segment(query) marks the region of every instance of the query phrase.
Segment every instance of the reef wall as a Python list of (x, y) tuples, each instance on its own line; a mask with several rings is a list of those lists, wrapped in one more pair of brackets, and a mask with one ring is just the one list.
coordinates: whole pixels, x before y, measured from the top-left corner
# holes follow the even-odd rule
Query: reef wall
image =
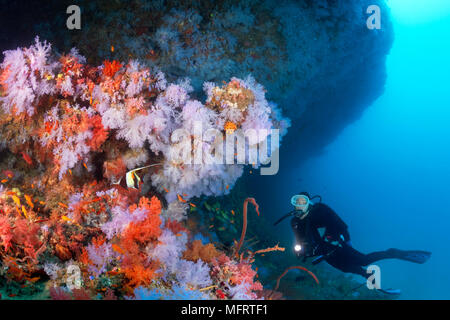
[[(170, 82), (181, 77), (189, 77), (195, 90), (201, 95), (203, 81), (226, 82), (233, 76), (243, 78), (250, 74), (267, 89), (268, 100), (276, 102), (293, 123), (283, 151), (292, 152), (291, 143), (304, 145), (308, 151), (302, 153), (302, 158), (319, 151), (337, 135), (343, 127), (357, 118), (361, 113), (383, 90), (385, 78), (385, 58), (392, 44), (393, 34), (389, 18), (389, 11), (383, 0), (371, 0), (235, 1), (134, 1), (79, 1), (82, 12), (82, 30), (68, 30), (66, 26), (67, 15), (64, 11), (70, 3), (63, 1), (49, 1), (45, 4), (31, 3), (18, 9), (18, 4), (3, 1), (2, 8), (16, 12), (20, 15), (6, 15), (2, 22), (1, 50), (31, 43), (36, 34), (49, 41), (61, 52), (67, 52), (73, 47), (77, 47), (90, 63), (99, 64), (105, 59), (126, 60), (136, 58), (152, 66), (159, 66)], [(369, 30), (365, 24), (369, 15), (365, 12), (370, 5), (377, 5), (381, 8), (382, 28), (378, 30)]]
[[(392, 31), (384, 1), (270, 1), (90, 1), (78, 1), (82, 11), (82, 30), (67, 30), (66, 25), (68, 2), (55, 0), (23, 7), (0, 0), (5, 18), (0, 19), (0, 49), (6, 50), (0, 66), (0, 161), (3, 178), (0, 191), (1, 221), (2, 279), (8, 279), (9, 296), (39, 293), (47, 280), (52, 298), (71, 299), (67, 292), (54, 288), (65, 286), (65, 268), (73, 263), (80, 268), (86, 289), (72, 292), (74, 298), (171, 298), (179, 296), (193, 298), (260, 298), (266, 295), (252, 268), (256, 252), (282, 251), (270, 235), (256, 247), (250, 240), (246, 245), (246, 258), (220, 235), (220, 230), (236, 239), (239, 227), (234, 225), (236, 207), (243, 202), (232, 198), (247, 192), (230, 193), (245, 169), (241, 165), (196, 167), (186, 162), (175, 162), (173, 157), (181, 148), (168, 137), (177, 129), (192, 130), (194, 119), (222, 133), (242, 129), (282, 129), (282, 139), (280, 175), (271, 177), (251, 176), (244, 179), (257, 199), (271, 199), (274, 183), (280, 183), (288, 170), (318, 152), (382, 93), (385, 79), (385, 59), (392, 42)], [(374, 3), (382, 8), (382, 30), (368, 30), (366, 8)], [(216, 248), (197, 239), (214, 232), (224, 247)], [(210, 206), (202, 196), (227, 195), (227, 199)], [(213, 151), (216, 141), (205, 141), (194, 148)], [(276, 211), (279, 205), (264, 203), (265, 215)], [(206, 221), (186, 219), (187, 212), (200, 214)], [(265, 228), (250, 228), (251, 236), (259, 237)], [(267, 272), (264, 280), (273, 281), (273, 272)], [(149, 170), (141, 179), (136, 170)], [(20, 291), (24, 282), (30, 289)], [(10, 279), (18, 287), (10, 289)], [(178, 252), (174, 259), (168, 252)]]

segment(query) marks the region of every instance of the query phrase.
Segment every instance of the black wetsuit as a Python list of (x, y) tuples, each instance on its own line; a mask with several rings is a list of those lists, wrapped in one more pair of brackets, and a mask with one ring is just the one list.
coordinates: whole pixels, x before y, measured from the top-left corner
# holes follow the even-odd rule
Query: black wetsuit
[[(358, 251), (348, 244), (350, 240), (350, 236), (346, 223), (328, 206), (321, 203), (317, 203), (310, 208), (307, 216), (302, 219), (298, 217), (292, 218), (291, 223), (296, 239), (297, 243), (302, 245), (302, 251), (299, 253), (305, 257), (310, 257), (323, 256), (325, 261), (334, 267), (344, 272), (348, 272), (361, 275), (366, 278), (370, 276), (363, 267), (369, 265), (378, 260), (395, 258), (402, 259), (405, 251), (394, 249), (390, 249), (383, 251), (364, 254)], [(319, 230), (321, 228), (325, 228), (324, 233), (321, 237)]]

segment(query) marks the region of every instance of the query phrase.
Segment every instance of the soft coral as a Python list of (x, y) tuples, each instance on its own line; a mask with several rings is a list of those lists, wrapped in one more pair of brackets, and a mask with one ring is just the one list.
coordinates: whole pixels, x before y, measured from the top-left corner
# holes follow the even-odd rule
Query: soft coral
[(10, 223), (8, 218), (4, 216), (0, 216), (0, 241), (1, 239), (0, 245), (4, 247), (5, 252), (7, 252), (11, 246), (11, 242), (13, 238), (13, 230)]
[(145, 210), (147, 216), (144, 220), (137, 223), (135, 222), (131, 222), (127, 229), (124, 231), (123, 238), (125, 243), (133, 242), (137, 242), (143, 244), (153, 240), (157, 239), (161, 233), (160, 224), (161, 226), (161, 220), (160, 216), (161, 208), (161, 204), (159, 200), (154, 196), (150, 201), (148, 198), (142, 197), (139, 203), (139, 208), (135, 205), (129, 208), (132, 212), (138, 209)]
[(103, 61), (104, 65), (103, 74), (108, 77), (113, 77), (116, 73), (122, 66), (119, 62), (115, 60), (111, 62), (107, 60)]

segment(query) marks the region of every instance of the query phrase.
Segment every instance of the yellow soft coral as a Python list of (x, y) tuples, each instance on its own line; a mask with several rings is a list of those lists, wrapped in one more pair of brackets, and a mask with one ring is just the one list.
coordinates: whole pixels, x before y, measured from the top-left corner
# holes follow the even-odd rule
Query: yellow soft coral
[(241, 87), (239, 81), (233, 80), (226, 84), (222, 87), (214, 87), (212, 93), (213, 91), (213, 96), (211, 100), (207, 106), (214, 110), (221, 110), (226, 107), (231, 108), (236, 108), (243, 112), (247, 109), (248, 106), (254, 103), (255, 98), (253, 93), (251, 90)]

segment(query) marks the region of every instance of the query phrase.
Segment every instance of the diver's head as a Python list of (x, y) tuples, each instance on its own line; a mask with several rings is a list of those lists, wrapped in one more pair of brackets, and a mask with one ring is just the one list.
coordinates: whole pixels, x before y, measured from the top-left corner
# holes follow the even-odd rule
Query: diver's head
[(306, 192), (301, 192), (300, 194), (296, 195), (294, 195), (291, 199), (291, 203), (299, 213), (303, 215), (304, 217), (309, 211), (310, 207), (313, 203), (311, 201), (308, 193)]

